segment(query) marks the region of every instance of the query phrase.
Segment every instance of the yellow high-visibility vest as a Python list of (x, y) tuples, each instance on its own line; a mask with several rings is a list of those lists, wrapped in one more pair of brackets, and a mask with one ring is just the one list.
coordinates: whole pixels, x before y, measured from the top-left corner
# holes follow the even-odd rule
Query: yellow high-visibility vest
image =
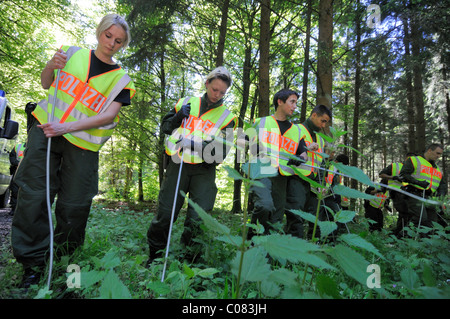
[[(315, 153), (323, 153), (325, 142), (317, 133), (316, 135), (316, 142), (319, 146), (319, 148), (316, 152), (308, 151), (307, 154), (307, 160), (306, 165), (300, 165), (299, 169), (304, 176), (308, 176), (312, 174), (315, 176), (318, 172), (319, 168), (322, 164), (323, 158), (322, 156)], [(303, 124), (299, 124), (301, 131), (301, 138), (304, 138), (307, 147), (314, 142), (312, 137), (307, 128)]]
[(386, 200), (387, 198), (387, 191), (383, 193), (380, 193), (382, 192), (375, 194), (376, 198), (373, 198), (369, 200), (370, 205), (376, 208), (381, 208)]
[(271, 166), (278, 169), (280, 174), (286, 176), (290, 176), (295, 174), (293, 169), (287, 165), (289, 158), (282, 153), (288, 153), (292, 155), (296, 154), (299, 145), (300, 137), (300, 129), (296, 124), (292, 124), (290, 128), (282, 135), (277, 121), (272, 115), (254, 120), (257, 125), (259, 142), (264, 152), (270, 153)]
[(25, 147), (26, 146), (22, 143), (18, 143), (20, 144), (16, 144), (15, 147), (16, 157), (18, 161), (21, 161), (24, 155)]
[[(442, 179), (442, 173), (439, 167), (434, 168), (431, 163), (430, 163), (424, 158), (420, 156), (410, 157), (414, 167), (414, 171), (411, 176), (420, 181), (425, 181), (429, 182), (429, 187), (426, 189), (430, 189), (433, 194), (437, 190)], [(411, 184), (413, 186), (421, 190), (424, 190), (424, 188), (417, 185)]]
[[(130, 90), (130, 98), (134, 96), (136, 90), (131, 79), (122, 68), (115, 69), (88, 79), (89, 72), (91, 61), (91, 50), (81, 48), (72, 46), (63, 46), (62, 48), (67, 54), (67, 62), (65, 67), (60, 72), (57, 94), (55, 105), (54, 119), (60, 123), (73, 122), (88, 118), (105, 112), (120, 92), (124, 89)], [(111, 136), (114, 128), (116, 127), (119, 120), (118, 115), (112, 123), (104, 126), (76, 132), (68, 133), (63, 135), (68, 141), (80, 148), (97, 152)], [(55, 69), (55, 79), (49, 89), (47, 97), (38, 104), (33, 114), (41, 124), (47, 123), (53, 121), (50, 117), (52, 111), (53, 105), (57, 71)]]
[[(190, 102), (190, 113), (189, 117), (182, 121), (182, 125), (173, 132), (165, 141), (165, 151), (169, 156), (178, 155), (179, 159), (183, 158), (183, 162), (194, 164), (203, 163), (202, 150), (190, 149), (189, 148), (183, 149), (180, 146), (178, 142), (182, 137), (190, 139), (199, 145), (204, 141), (212, 140), (214, 138), (220, 135), (222, 130), (230, 124), (236, 117), (223, 105), (211, 109), (200, 116), (201, 97), (187, 97), (178, 101), (175, 107), (176, 112), (180, 111), (181, 107)], [(185, 152), (184, 156), (181, 155)]]

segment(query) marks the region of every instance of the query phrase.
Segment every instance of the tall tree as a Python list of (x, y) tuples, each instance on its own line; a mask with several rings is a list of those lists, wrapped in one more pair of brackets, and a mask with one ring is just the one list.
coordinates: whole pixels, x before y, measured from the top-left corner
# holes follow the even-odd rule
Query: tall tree
[(224, 54), (225, 46), (226, 34), (228, 29), (227, 27), (228, 15), (230, 0), (223, 0), (223, 2), (221, 5), (222, 10), (220, 11), (222, 12), (220, 28), (219, 35), (219, 41), (217, 47), (216, 67), (217, 66), (222, 66), (224, 62)]
[[(353, 116), (352, 139), (352, 146), (355, 150), (359, 148), (359, 139), (360, 101), (361, 71), (361, 15), (360, 0), (358, 0), (355, 18), (356, 37), (355, 52), (355, 69), (354, 100), (355, 100)], [(352, 166), (358, 166), (358, 153), (355, 151), (353, 151), (351, 161)], [(357, 189), (357, 181), (353, 178), (351, 184), (353, 189)]]
[(302, 93), (302, 97), (300, 121), (302, 123), (306, 120), (308, 88), (309, 73), (310, 55), (310, 49), (311, 27), (312, 4), (312, 0), (307, 1), (306, 23), (305, 44), (304, 51), (305, 51), (304, 55), (303, 74)]
[(260, 52), (259, 69), (259, 110), (258, 117), (269, 116), (270, 96), (270, 57), (270, 14), (271, 0), (261, 0), (260, 34), (259, 45)]
[(319, 7), (319, 33), (317, 57), (317, 96), (316, 98), (317, 104), (322, 104), (332, 108), (332, 64), (333, 42), (333, 0), (320, 0)]

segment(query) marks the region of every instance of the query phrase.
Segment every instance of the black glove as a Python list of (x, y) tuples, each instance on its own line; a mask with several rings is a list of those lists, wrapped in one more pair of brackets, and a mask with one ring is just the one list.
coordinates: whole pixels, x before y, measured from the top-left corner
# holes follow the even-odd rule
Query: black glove
[(292, 165), (295, 166), (299, 166), (304, 163), (305, 163), (305, 160), (303, 158), (299, 157), (295, 158), (297, 159), (291, 158), (289, 159), (287, 163), (288, 166)]
[(393, 176), (393, 178), (392, 179), (399, 182), (402, 182), (402, 178), (399, 176)]
[(188, 118), (190, 114), (190, 103), (187, 104), (182, 106), (180, 110), (174, 116), (177, 122), (181, 122), (184, 118)]
[(425, 181), (420, 181), (417, 183), (415, 184), (425, 189), (427, 189), (429, 186), (429, 182)]

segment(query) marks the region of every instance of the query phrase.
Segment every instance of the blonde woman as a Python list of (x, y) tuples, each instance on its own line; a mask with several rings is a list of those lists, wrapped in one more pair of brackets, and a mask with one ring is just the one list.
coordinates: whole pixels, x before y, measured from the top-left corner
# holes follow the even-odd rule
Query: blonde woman
[(109, 14), (103, 18), (97, 28), (98, 45), (94, 51), (73, 46), (62, 46), (53, 56), (41, 73), (41, 84), (48, 92), (47, 98), (40, 102), (33, 113), (34, 122), (29, 132), (26, 152), (14, 179), (19, 187), (18, 201), (12, 225), (12, 244), (14, 256), (24, 266), (23, 288), (38, 282), (43, 271), (49, 247), (50, 234), (46, 206), (46, 163), (48, 138), (51, 138), (50, 169), (50, 178), (51, 202), (57, 196), (55, 211), (56, 220), (55, 231), (55, 243), (58, 255), (67, 254), (84, 243), (85, 229), (92, 200), (98, 190), (98, 158), (99, 150), (110, 137), (118, 122), (118, 114), (121, 107), (129, 104), (135, 93), (134, 84), (124, 70), (113, 60), (113, 56), (130, 42), (129, 28), (126, 21), (118, 14)]

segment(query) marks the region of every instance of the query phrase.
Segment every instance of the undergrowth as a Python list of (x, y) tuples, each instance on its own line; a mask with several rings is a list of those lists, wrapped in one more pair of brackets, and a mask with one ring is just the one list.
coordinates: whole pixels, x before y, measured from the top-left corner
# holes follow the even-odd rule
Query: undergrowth
[[(50, 291), (46, 291), (46, 278), (42, 279), (40, 284), (32, 287), (26, 294), (17, 287), (21, 279), (21, 267), (14, 259), (8, 247), (1, 247), (0, 298), (79, 298), (83, 299), (104, 298), (130, 298), (134, 299), (153, 298), (210, 298), (214, 299), (245, 298), (331, 298), (355, 299), (376, 298), (404, 299), (415, 298), (450, 298), (449, 278), (450, 272), (449, 229), (436, 224), (434, 231), (425, 228), (422, 238), (416, 239), (416, 229), (407, 228), (408, 236), (399, 239), (386, 230), (379, 232), (368, 232), (368, 221), (358, 214), (358, 222), (352, 221), (348, 223), (350, 233), (342, 233), (336, 241), (312, 243), (305, 240), (277, 233), (266, 236), (258, 236), (241, 246), (242, 215), (232, 215), (224, 211), (215, 211), (205, 219), (204, 232), (197, 240), (202, 249), (201, 260), (193, 261), (184, 258), (185, 249), (179, 243), (183, 223), (180, 219), (174, 226), (173, 240), (165, 280), (161, 282), (163, 259), (155, 261), (148, 270), (145, 266), (148, 255), (146, 233), (153, 215), (148, 209), (132, 210), (125, 205), (113, 209), (103, 204), (96, 204), (92, 210), (87, 229), (85, 245), (73, 255), (55, 260)], [(373, 264), (378, 265), (380, 272), (379, 282), (380, 288), (370, 287), (373, 274), (367, 267)], [(75, 271), (67, 272), (69, 265), (76, 265), (80, 271), (80, 287), (67, 288), (71, 284), (76, 284)], [(245, 258), (240, 266), (241, 253)]]

